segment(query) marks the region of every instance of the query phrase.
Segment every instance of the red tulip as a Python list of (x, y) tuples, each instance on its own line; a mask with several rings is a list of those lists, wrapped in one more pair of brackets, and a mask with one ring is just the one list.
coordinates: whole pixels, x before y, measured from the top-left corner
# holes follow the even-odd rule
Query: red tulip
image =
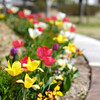
[(23, 41), (19, 40), (14, 40), (16, 41), (12, 41), (13, 46), (16, 48), (22, 47), (24, 45)]
[(55, 21), (56, 19), (57, 21), (57, 17), (55, 16), (51, 16), (51, 19)]
[(18, 15), (19, 15), (20, 18), (25, 18), (26, 16), (23, 11), (19, 11)]
[(76, 26), (73, 24), (70, 29), (70, 32), (75, 32), (76, 30)]
[(69, 18), (67, 17), (63, 19), (63, 22), (69, 22)]
[(45, 17), (44, 20), (48, 22), (50, 21), (50, 18), (49, 17)]
[(11, 9), (8, 9), (8, 13), (12, 14), (13, 13)]
[[(23, 64), (27, 64), (28, 58), (26, 55), (24, 58), (20, 60), (20, 61), (22, 68), (27, 69), (27, 67), (24, 67)], [(35, 61), (32, 59), (31, 57), (31, 61)]]
[(42, 18), (43, 14), (42, 16), (42, 13), (38, 13), (37, 16), (38, 18)]
[(35, 14), (31, 14), (27, 16), (28, 21), (29, 20), (35, 18)]
[(37, 27), (37, 29), (41, 32), (43, 32), (45, 30), (41, 27)]
[(40, 59), (43, 59), (43, 57), (48, 56), (50, 56), (52, 53), (52, 49), (47, 48), (49, 47), (44, 46), (42, 47), (38, 47), (37, 50), (37, 54)]
[(50, 66), (54, 63), (56, 59), (52, 59), (54, 58), (51, 56), (45, 56), (44, 58), (43, 56), (43, 61), (46, 66)]
[(38, 20), (34, 19), (33, 22), (33, 24), (38, 24), (40, 22)]

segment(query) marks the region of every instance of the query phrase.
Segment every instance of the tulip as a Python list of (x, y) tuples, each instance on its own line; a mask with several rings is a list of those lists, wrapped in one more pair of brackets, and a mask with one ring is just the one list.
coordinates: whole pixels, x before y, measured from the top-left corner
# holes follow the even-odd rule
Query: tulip
[(12, 76), (16, 76), (20, 74), (25, 70), (21, 69), (21, 63), (19, 61), (15, 61), (12, 65), (12, 68), (11, 66), (9, 60), (8, 63), (8, 68), (5, 68), (6, 71)]
[(42, 16), (42, 13), (38, 13), (37, 16), (38, 18), (42, 18), (43, 14)]
[(8, 13), (12, 14), (13, 13), (11, 9), (8, 9)]
[(64, 36), (60, 34), (58, 36), (53, 38), (53, 40), (57, 40), (58, 43), (62, 43), (69, 40)]
[(57, 44), (58, 43), (54, 44), (53, 49), (54, 50), (56, 51), (57, 49), (58, 51), (59, 45)]
[(51, 16), (51, 20), (55, 21), (56, 19), (57, 21), (57, 16)]
[(29, 20), (35, 18), (35, 14), (31, 14), (27, 16), (28, 21)]
[(63, 29), (65, 30), (69, 30), (71, 28), (72, 24), (73, 23), (68, 22), (64, 22), (63, 25)]
[(38, 60), (34, 60), (29, 58), (31, 57), (28, 57), (27, 65), (26, 63), (23, 63), (23, 67), (26, 67), (28, 71), (32, 71), (36, 70), (40, 63), (40, 61)]
[(55, 58), (54, 60), (52, 56), (45, 56), (44, 58), (43, 56), (43, 61), (46, 66), (51, 66), (56, 60)]
[(19, 8), (15, 6), (13, 6), (10, 8), (12, 14), (13, 13), (17, 13), (19, 10)]
[(34, 19), (33, 22), (33, 24), (39, 24), (39, 21), (36, 19)]
[(37, 29), (41, 32), (45, 31), (43, 30), (45, 29), (41, 27), (37, 27)]
[(61, 12), (58, 12), (57, 15), (57, 19), (59, 20), (63, 20), (66, 16), (66, 14)]
[(11, 56), (13, 56), (17, 53), (18, 49), (19, 48), (12, 48), (10, 52)]
[(41, 35), (42, 33), (42, 32), (38, 30), (40, 29), (34, 29), (30, 28), (28, 29), (30, 37), (33, 39)]
[(16, 48), (22, 47), (24, 45), (23, 41), (19, 40), (14, 40), (16, 41), (12, 41), (13, 46)]
[(39, 23), (34, 25), (35, 28), (40, 27), (44, 28), (45, 30), (47, 28), (47, 24), (43, 22), (39, 22)]
[(26, 16), (27, 16), (31, 14), (31, 10), (27, 9), (24, 9), (23, 11)]
[(18, 15), (19, 15), (20, 18), (25, 18), (26, 16), (23, 11), (19, 11)]
[(67, 17), (63, 19), (63, 22), (69, 22), (69, 18)]
[(5, 17), (5, 16), (2, 12), (0, 15), (0, 19), (6, 18)]
[[(27, 69), (27, 67), (24, 67), (23, 64), (27, 64), (28, 60), (28, 57), (26, 55), (24, 58), (20, 60), (20, 61), (22, 68)], [(32, 58), (30, 58), (31, 62), (34, 61)]]
[(4, 6), (2, 5), (4, 4), (0, 4), (0, 10), (3, 9)]
[(76, 26), (73, 24), (70, 29), (70, 32), (75, 32), (76, 30)]
[(49, 17), (45, 17), (44, 20), (48, 22), (50, 21), (50, 18)]
[(66, 48), (71, 52), (75, 53), (76, 51), (76, 45), (71, 43), (69, 43), (68, 46), (64, 46), (63, 49), (67, 49)]
[(24, 81), (22, 80), (18, 80), (15, 82), (19, 83), (23, 83), (25, 88), (29, 88), (33, 87), (34, 88), (39, 89), (41, 88), (37, 85), (33, 85), (36, 81), (36, 77), (30, 78), (28, 74), (26, 74), (25, 77)]
[(40, 59), (43, 59), (43, 57), (48, 56), (50, 56), (52, 53), (52, 49), (47, 48), (49, 47), (44, 46), (42, 47), (38, 47), (37, 50), (37, 54)]

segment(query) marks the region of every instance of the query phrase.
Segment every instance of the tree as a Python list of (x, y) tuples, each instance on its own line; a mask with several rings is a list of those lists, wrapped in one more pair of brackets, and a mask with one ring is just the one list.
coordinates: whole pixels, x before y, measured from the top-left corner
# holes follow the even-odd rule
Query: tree
[(82, 23), (83, 11), (83, 0), (79, 0), (79, 23)]
[(7, 11), (6, 13), (6, 4), (5, 0), (3, 0), (3, 6), (4, 4), (3, 12), (6, 16)]

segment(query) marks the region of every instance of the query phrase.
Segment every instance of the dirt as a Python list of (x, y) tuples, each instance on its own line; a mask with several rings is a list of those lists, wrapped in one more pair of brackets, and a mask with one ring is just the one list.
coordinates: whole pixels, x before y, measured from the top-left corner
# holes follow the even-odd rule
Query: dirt
[(76, 78), (72, 84), (71, 90), (67, 93), (66, 94), (65, 96), (60, 99), (63, 100), (84, 100), (88, 92), (90, 83), (90, 69), (87, 62), (83, 56), (80, 56), (76, 58), (76, 62), (75, 65), (77, 69), (78, 69), (80, 74), (79, 77)]
[[(23, 40), (22, 37), (17, 36), (4, 22), (0, 22), (0, 56), (1, 66), (3, 66), (3, 67), (7, 65), (7, 61), (6, 61), (5, 57), (10, 54), (10, 51), (13, 46), (12, 43), (13, 40)], [(22, 48), (18, 50), (19, 54), (22, 52), (24, 48)]]

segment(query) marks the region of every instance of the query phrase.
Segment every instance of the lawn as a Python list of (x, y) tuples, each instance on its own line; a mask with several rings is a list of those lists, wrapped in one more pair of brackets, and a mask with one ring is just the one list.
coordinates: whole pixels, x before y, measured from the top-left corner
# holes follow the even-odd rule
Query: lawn
[(81, 24), (78, 23), (79, 19), (79, 17), (77, 16), (69, 16), (71, 22), (75, 23), (77, 26), (77, 31), (76, 32), (80, 34), (86, 35), (94, 38), (100, 39), (100, 18), (96, 16), (90, 16), (88, 21), (88, 23), (86, 18), (84, 15), (83, 19), (83, 23)]

